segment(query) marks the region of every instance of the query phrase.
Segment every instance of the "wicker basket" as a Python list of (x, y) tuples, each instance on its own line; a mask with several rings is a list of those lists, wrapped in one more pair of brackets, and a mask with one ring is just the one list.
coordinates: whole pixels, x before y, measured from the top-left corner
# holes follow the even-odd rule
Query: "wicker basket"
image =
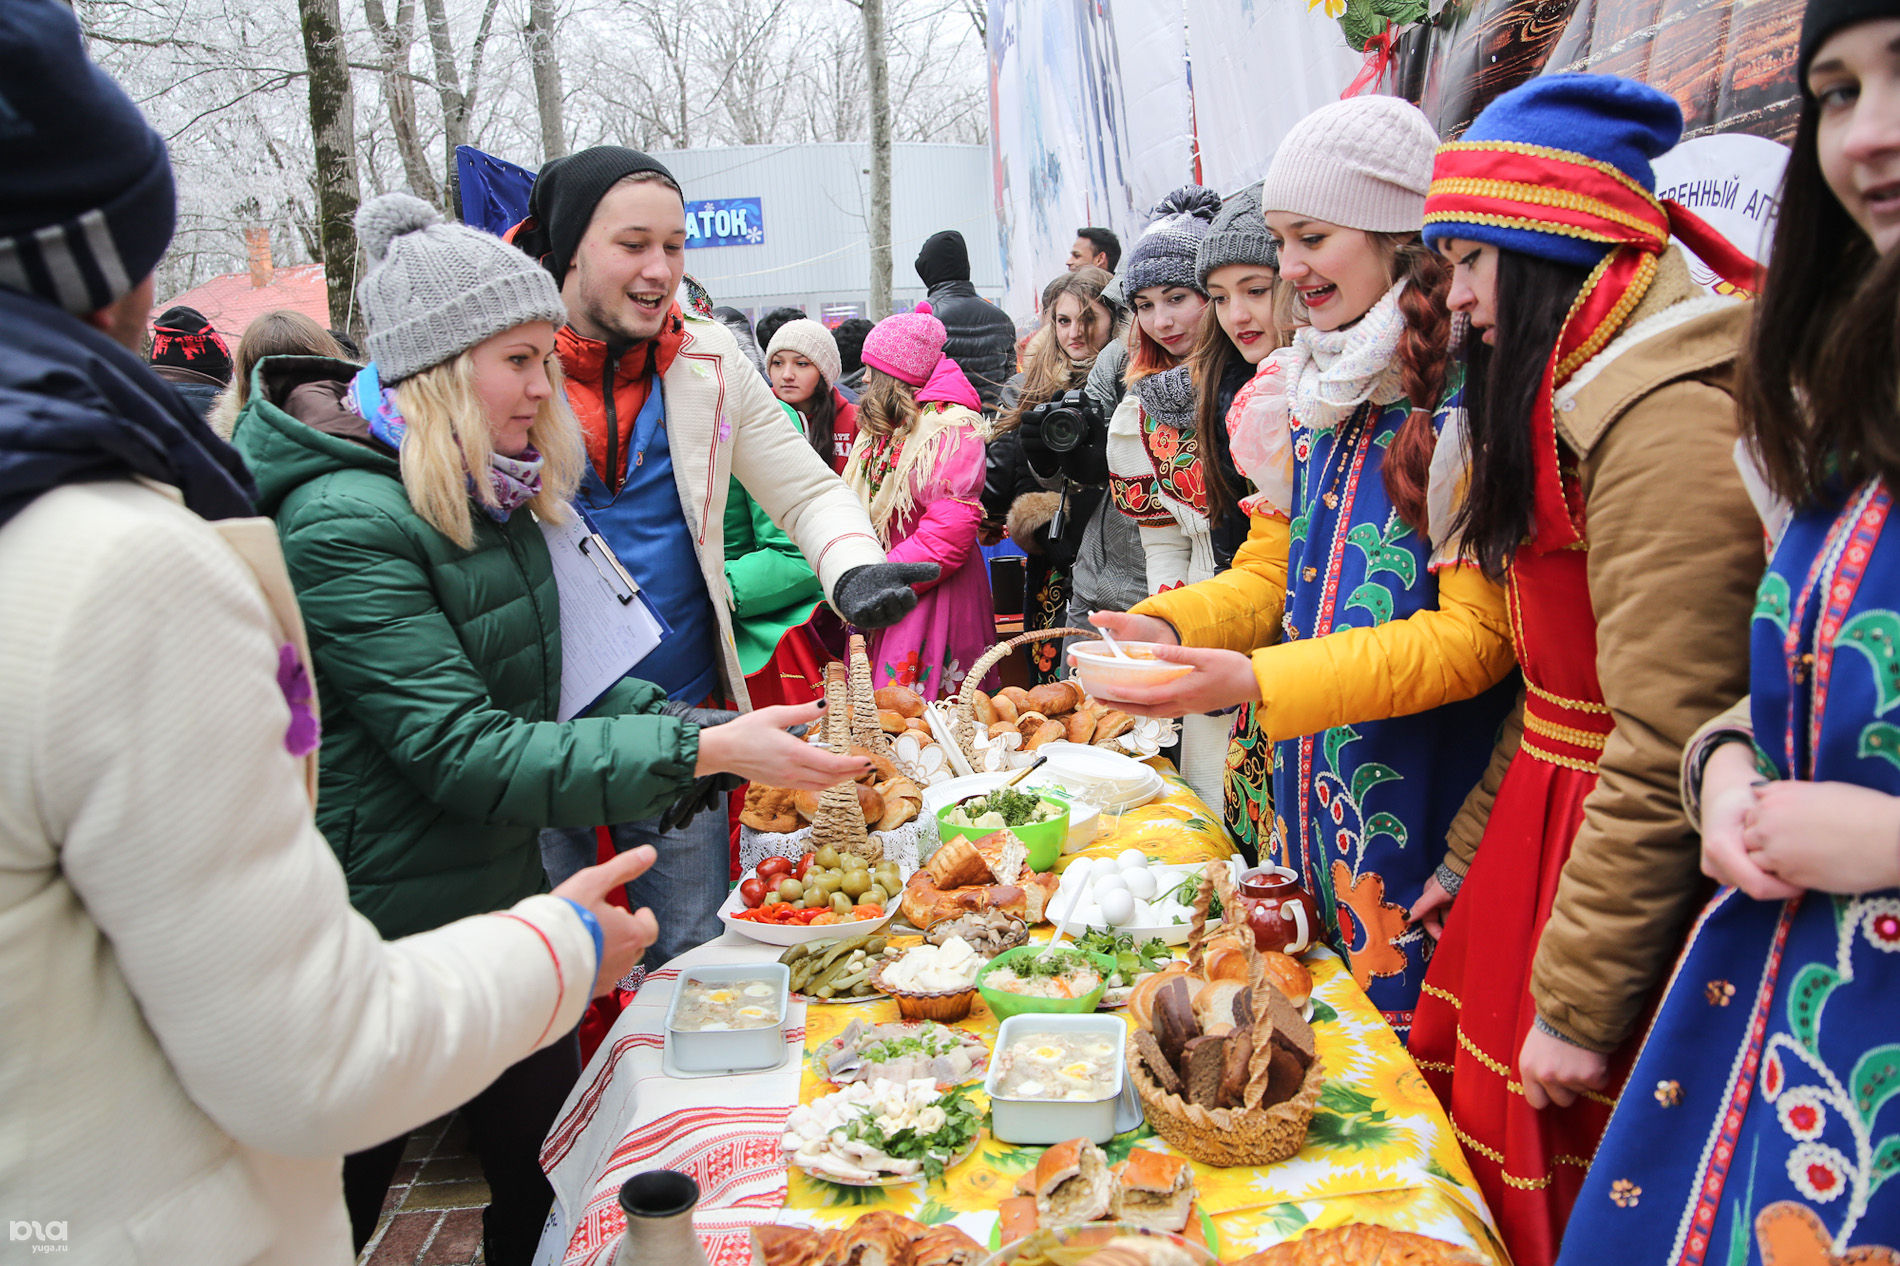
[(965, 759), (975, 765), (980, 759), (975, 743), (977, 727), (974, 715), (974, 698), (980, 683), (994, 666), (1019, 647), (1050, 639), (1074, 636), (1093, 636), (1089, 630), (1070, 627), (1061, 627), (1026, 632), (998, 644), (978, 658), (965, 678), (955, 701), (952, 734)]
[[(1147, 1071), (1131, 1035), (1127, 1048), (1126, 1073), (1135, 1087), (1149, 1125), (1166, 1141), (1194, 1160), (1221, 1167), (1266, 1165), (1294, 1156), (1302, 1147), (1324, 1083), (1323, 1062), (1316, 1057), (1307, 1069), (1300, 1089), (1287, 1101), (1262, 1108), (1271, 1047), (1256, 1045), (1243, 1106), (1210, 1110), (1163, 1090)], [(1209, 939), (1206, 926), (1211, 899), (1218, 890), (1225, 914), (1237, 911), (1238, 895), (1225, 862), (1210, 862), (1202, 878), (1195, 906), (1189, 953), (1190, 969), (1199, 972)], [(1256, 1016), (1268, 1015), (1267, 990), (1274, 988), (1250, 936), (1244, 936)]]
[[(882, 858), (882, 845), (870, 838), (858, 801), (855, 782), (848, 780), (822, 790), (812, 824), (810, 847), (813, 851), (829, 846), (841, 853), (852, 853), (873, 862)], [(827, 705), (823, 721), (823, 734), (829, 750), (838, 755), (848, 754), (852, 739), (846, 714), (847, 687), (844, 666), (835, 662), (827, 666), (825, 697)]]

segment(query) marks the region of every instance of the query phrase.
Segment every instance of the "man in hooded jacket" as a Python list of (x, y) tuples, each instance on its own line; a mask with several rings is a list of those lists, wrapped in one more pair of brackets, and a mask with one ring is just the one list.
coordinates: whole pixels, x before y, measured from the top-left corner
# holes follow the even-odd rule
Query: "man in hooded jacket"
[(948, 230), (936, 233), (925, 241), (915, 261), (915, 271), (926, 287), (932, 313), (943, 323), (949, 334), (942, 353), (957, 363), (979, 394), (986, 413), (995, 413), (1002, 388), (1014, 371), (1015, 325), (999, 307), (981, 298), (970, 280), (971, 272), (966, 242), (958, 231)]

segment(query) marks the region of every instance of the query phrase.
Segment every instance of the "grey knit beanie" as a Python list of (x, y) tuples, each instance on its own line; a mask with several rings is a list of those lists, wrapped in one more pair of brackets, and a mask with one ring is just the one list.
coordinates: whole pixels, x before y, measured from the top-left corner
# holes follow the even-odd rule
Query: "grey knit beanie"
[(773, 354), (781, 350), (795, 351), (816, 365), (826, 386), (835, 386), (842, 373), (841, 353), (831, 332), (818, 322), (806, 317), (791, 321), (780, 327), (771, 340), (765, 355), (768, 372)]
[(1247, 189), (1226, 199), (1200, 244), (1196, 259), (1196, 270), (1201, 289), (1205, 291), (1208, 276), (1217, 269), (1235, 264), (1257, 264), (1278, 270), (1278, 254), (1274, 239), (1266, 227), (1256, 191)]
[(1151, 222), (1131, 246), (1123, 262), (1121, 294), (1129, 299), (1143, 289), (1156, 286), (1177, 286), (1197, 290), (1201, 289), (1196, 270), (1196, 253), (1222, 203), (1218, 193), (1198, 185), (1186, 185), (1170, 193), (1151, 211)]
[(368, 327), (366, 351), (377, 364), (380, 381), (388, 386), (447, 361), (496, 334), (526, 322), (544, 320), (560, 327), (567, 315), (557, 287), (548, 272), (528, 256), (493, 235), (471, 227), (446, 223), (434, 207), (408, 194), (391, 193), (364, 203), (356, 217), (356, 230), (369, 265), (359, 287)]
[(1263, 211), (1296, 214), (1367, 232), (1416, 232), (1422, 228), (1425, 202), (1439, 140), (1423, 113), (1409, 102), (1390, 96), (1362, 96), (1331, 103), (1310, 113), (1290, 130), (1275, 154), (1259, 197)]
[(1187, 363), (1139, 379), (1134, 388), (1144, 414), (1174, 427), (1183, 434), (1194, 430), (1197, 402), (1196, 390)]

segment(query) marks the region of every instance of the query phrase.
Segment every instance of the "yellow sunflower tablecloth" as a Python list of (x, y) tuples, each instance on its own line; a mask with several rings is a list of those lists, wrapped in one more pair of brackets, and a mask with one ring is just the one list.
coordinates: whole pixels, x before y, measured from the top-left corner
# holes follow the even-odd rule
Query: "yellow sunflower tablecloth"
[[(891, 1000), (839, 1006), (795, 1006), (786, 1026), (786, 1062), (767, 1072), (711, 1078), (671, 1078), (662, 1066), (664, 1016), (681, 969), (697, 965), (773, 961), (781, 951), (729, 932), (650, 976), (593, 1058), (544, 1147), (542, 1159), (558, 1198), (538, 1260), (569, 1266), (603, 1266), (622, 1225), (614, 1194), (625, 1179), (644, 1170), (671, 1168), (693, 1175), (703, 1193), (693, 1220), (714, 1266), (750, 1266), (749, 1227), (761, 1223), (846, 1224), (872, 1208), (889, 1208), (926, 1222), (954, 1221), (983, 1243), (997, 1235), (997, 1206), (1043, 1150), (999, 1143), (985, 1135), (975, 1156), (948, 1171), (940, 1184), (862, 1190), (813, 1180), (784, 1166), (779, 1143), (790, 1108), (833, 1089), (811, 1071), (810, 1052), (855, 1019), (878, 1022), (899, 1018)], [(1442, 1110), (1398, 1041), (1337, 957), (1322, 948), (1306, 956), (1315, 978), (1315, 1030), (1328, 1076), (1304, 1150), (1272, 1167), (1224, 1169), (1196, 1165), (1203, 1235), (1221, 1258), (1231, 1261), (1312, 1229), (1363, 1220), (1437, 1236), (1505, 1261), (1487, 1211)], [(1166, 783), (1155, 802), (1120, 815), (1081, 856), (1112, 856), (1133, 847), (1168, 863), (1192, 863), (1231, 856), (1232, 843), (1219, 819), (1162, 760), (1153, 761)], [(1144, 1125), (1115, 1139), (1107, 1150), (1116, 1162), (1134, 1145), (1167, 1149)], [(980, 999), (963, 1026), (994, 1042), (997, 1025)]]

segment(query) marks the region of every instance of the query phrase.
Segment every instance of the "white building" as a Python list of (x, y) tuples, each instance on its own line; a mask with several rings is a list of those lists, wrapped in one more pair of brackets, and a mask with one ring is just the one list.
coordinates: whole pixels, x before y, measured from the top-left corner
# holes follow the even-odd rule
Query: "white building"
[[(716, 304), (737, 308), (755, 320), (775, 307), (792, 306), (830, 325), (864, 312), (869, 288), (869, 144), (860, 143), (810, 143), (654, 152), (682, 184), (690, 217), (686, 271), (708, 290)], [(953, 228), (963, 234), (969, 251), (973, 283), (983, 297), (999, 300), (1003, 287), (989, 146), (898, 142), (893, 147), (893, 301), (897, 311), (907, 310), (925, 296), (912, 264), (923, 241), (935, 232)]]

